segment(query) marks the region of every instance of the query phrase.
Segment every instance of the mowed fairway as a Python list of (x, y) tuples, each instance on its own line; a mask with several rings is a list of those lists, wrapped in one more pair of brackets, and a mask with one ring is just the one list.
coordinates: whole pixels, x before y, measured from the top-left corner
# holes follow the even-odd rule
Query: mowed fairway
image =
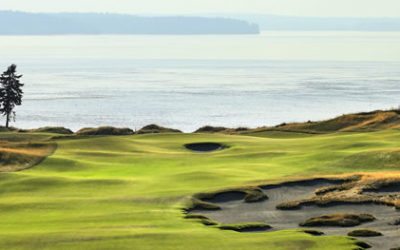
[[(267, 133), (251, 136), (208, 134), (170, 134), (93, 137), (51, 140), (59, 145), (54, 154), (38, 165), (25, 171), (0, 174), (0, 249), (78, 249), (91, 250), (108, 249), (266, 249), (356, 249), (353, 241), (345, 237), (314, 237), (296, 230), (248, 234), (220, 230), (204, 226), (196, 221), (183, 219), (182, 209), (192, 194), (205, 191), (213, 191), (223, 188), (280, 181), (290, 178), (309, 178), (320, 175), (359, 172), (384, 171), (395, 172), (400, 170), (400, 131), (395, 130), (366, 133), (340, 133), (324, 135), (308, 135), (285, 133)], [(182, 145), (194, 142), (214, 142), (226, 144), (229, 148), (211, 153), (193, 153)], [(0, 140), (7, 138), (37, 140), (47, 140), (50, 135), (40, 135), (9, 133), (0, 133)]]

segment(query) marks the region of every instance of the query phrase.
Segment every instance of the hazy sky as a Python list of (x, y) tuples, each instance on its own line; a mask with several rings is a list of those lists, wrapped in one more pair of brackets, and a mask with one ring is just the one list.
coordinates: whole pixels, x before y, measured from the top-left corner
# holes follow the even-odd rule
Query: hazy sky
[(208, 13), (242, 12), (291, 15), (312, 16), (359, 16), (400, 17), (400, 0), (0, 0), (0, 9), (4, 10), (8, 9), (41, 12), (81, 11), (86, 12), (112, 12), (142, 14), (185, 14)]

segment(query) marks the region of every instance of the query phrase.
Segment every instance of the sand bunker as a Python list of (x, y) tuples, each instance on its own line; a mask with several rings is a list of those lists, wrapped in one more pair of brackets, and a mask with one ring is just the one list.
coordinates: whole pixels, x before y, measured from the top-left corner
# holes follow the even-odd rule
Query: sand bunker
[(222, 144), (218, 143), (207, 142), (205, 143), (193, 143), (184, 145), (186, 148), (192, 151), (199, 152), (211, 152), (224, 149), (225, 148), (227, 147)]
[[(215, 222), (223, 225), (230, 224), (263, 223), (272, 227), (268, 231), (300, 228), (304, 230), (315, 230), (326, 235), (341, 235), (346, 236), (350, 233), (355, 236), (359, 232), (379, 232), (383, 236), (375, 237), (366, 237), (359, 236), (361, 240), (366, 242), (375, 249), (388, 249), (400, 247), (400, 228), (398, 224), (400, 217), (400, 210), (397, 210), (400, 199), (400, 193), (396, 193), (397, 189), (397, 183), (400, 183), (400, 179), (384, 179), (368, 178), (361, 175), (344, 180), (334, 179), (317, 179), (305, 181), (292, 182), (275, 185), (268, 185), (260, 187), (268, 198), (260, 201), (250, 203), (245, 201), (241, 192), (223, 192), (219, 194), (214, 194), (212, 199), (207, 200), (208, 204), (212, 204), (220, 208), (212, 211), (205, 209), (194, 209), (189, 211), (190, 214), (200, 214)], [(315, 218), (330, 218), (333, 214), (344, 220), (350, 218), (368, 215), (369, 220), (363, 220), (359, 223), (349, 223), (350, 227), (343, 227), (339, 224), (306, 226), (305, 222)]]

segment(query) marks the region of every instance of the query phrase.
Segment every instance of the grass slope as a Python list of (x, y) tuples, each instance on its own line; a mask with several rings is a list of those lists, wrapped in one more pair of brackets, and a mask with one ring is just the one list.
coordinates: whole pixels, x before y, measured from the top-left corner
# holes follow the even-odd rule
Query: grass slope
[(323, 121), (311, 121), (303, 123), (286, 123), (273, 127), (269, 127), (254, 129), (242, 132), (244, 134), (262, 134), (267, 131), (282, 131), (298, 133), (312, 133), (317, 134), (321, 133), (344, 132), (365, 132), (376, 131), (386, 129), (396, 129), (400, 127), (400, 110), (391, 110), (385, 111), (377, 110), (377, 111), (343, 115), (335, 118)]
[[(230, 249), (355, 249), (354, 241), (344, 237), (314, 237), (298, 230), (265, 233), (245, 234), (209, 228), (194, 220), (183, 219), (181, 208), (185, 206), (189, 196), (195, 193), (297, 177), (309, 177), (313, 175), (371, 171), (387, 171), (392, 173), (400, 170), (400, 163), (389, 160), (387, 165), (384, 161), (400, 149), (400, 131), (387, 130), (373, 133), (355, 133), (301, 136), (286, 134), (264, 133), (262, 137), (212, 134), (170, 134), (87, 137), (51, 140), (49, 134), (34, 134), (0, 133), (0, 140), (28, 141), (47, 139), (58, 144), (57, 151), (36, 167), (20, 172), (0, 173), (0, 249), (82, 249), (86, 250), (117, 249)], [(216, 142), (228, 145), (227, 149), (206, 154), (190, 152), (182, 145), (196, 142)], [(382, 161), (376, 161), (377, 154), (386, 154)]]
[(8, 172), (21, 171), (32, 167), (38, 164), (55, 151), (57, 146), (55, 143), (47, 142), (48, 137), (44, 137), (39, 135), (34, 135), (30, 136), (23, 137), (3, 136), (0, 142), (0, 172)]

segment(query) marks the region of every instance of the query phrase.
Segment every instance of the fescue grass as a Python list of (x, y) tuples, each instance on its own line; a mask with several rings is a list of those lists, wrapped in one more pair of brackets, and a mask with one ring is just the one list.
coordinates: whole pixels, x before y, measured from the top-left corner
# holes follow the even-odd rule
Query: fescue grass
[(163, 133), (182, 133), (182, 131), (175, 129), (163, 127), (155, 124), (151, 124), (142, 128), (138, 131), (136, 132), (139, 134), (146, 134)]
[(300, 123), (284, 123), (274, 127), (266, 127), (244, 131), (244, 133), (261, 133), (269, 131), (284, 131), (298, 133), (319, 134), (324, 133), (347, 132), (359, 132), (376, 131), (386, 129), (396, 129), (400, 127), (400, 109), (394, 109), (392, 110), (380, 110), (369, 112), (350, 114), (346, 114), (332, 119), (321, 121), (311, 121)]
[(15, 138), (5, 136), (0, 142), (0, 172), (12, 172), (24, 170), (32, 167), (38, 164), (43, 161), (46, 157), (54, 152), (56, 148), (56, 144), (50, 142), (44, 141), (38, 137), (38, 141), (24, 141), (15, 136)]
[(348, 233), (348, 236), (355, 237), (377, 237), (382, 236), (384, 235), (380, 232), (374, 230), (366, 229), (358, 229), (353, 231), (352, 231)]
[(326, 226), (333, 227), (352, 227), (357, 226), (363, 224), (361, 223), (371, 222), (375, 220), (374, 216), (367, 214), (335, 214), (331, 215), (326, 215), (318, 217), (311, 218), (300, 224), (300, 226), (305, 227), (322, 227)]
[[(69, 249), (99, 250), (106, 249), (172, 250), (179, 249), (227, 249), (231, 250), (252, 249), (356, 249), (355, 241), (347, 237), (326, 236), (322, 237), (313, 237), (297, 230), (289, 230), (256, 234), (244, 234), (207, 227), (195, 220), (184, 219), (182, 209), (186, 207), (192, 194), (283, 181), (289, 179), (357, 172), (386, 171), (392, 175), (400, 170), (399, 166), (373, 161), (366, 161), (355, 169), (351, 163), (353, 155), (356, 163), (359, 154), (371, 152), (392, 152), (400, 149), (400, 132), (395, 129), (371, 133), (341, 133), (303, 136), (283, 134), (248, 136), (209, 134), (169, 134), (64, 138), (51, 141), (58, 144), (58, 150), (43, 162), (31, 169), (20, 172), (0, 173), (0, 249)], [(195, 153), (185, 149), (184, 144), (208, 141), (229, 145), (228, 149), (204, 154)], [(36, 134), (0, 133), (0, 141), (19, 142), (46, 140), (54, 135), (46, 134)], [(339, 164), (345, 160), (348, 164)]]
[(218, 226), (219, 229), (224, 230), (230, 230), (239, 232), (254, 231), (265, 231), (271, 229), (271, 228), (268, 224), (262, 223), (244, 223), (242, 224), (225, 224)]
[(18, 130), (18, 132), (33, 133), (46, 133), (61, 134), (68, 135), (73, 134), (73, 131), (67, 128), (61, 127), (44, 127), (40, 128), (27, 130)]
[(130, 135), (134, 134), (134, 131), (132, 129), (128, 128), (118, 128), (107, 126), (103, 126), (105, 127), (91, 128), (83, 128), (76, 132), (77, 135), (87, 135), (91, 136), (106, 135)]
[(183, 218), (188, 219), (196, 219), (200, 221), (203, 225), (208, 226), (213, 226), (218, 225), (218, 222), (214, 221), (203, 215), (193, 214), (188, 214)]

